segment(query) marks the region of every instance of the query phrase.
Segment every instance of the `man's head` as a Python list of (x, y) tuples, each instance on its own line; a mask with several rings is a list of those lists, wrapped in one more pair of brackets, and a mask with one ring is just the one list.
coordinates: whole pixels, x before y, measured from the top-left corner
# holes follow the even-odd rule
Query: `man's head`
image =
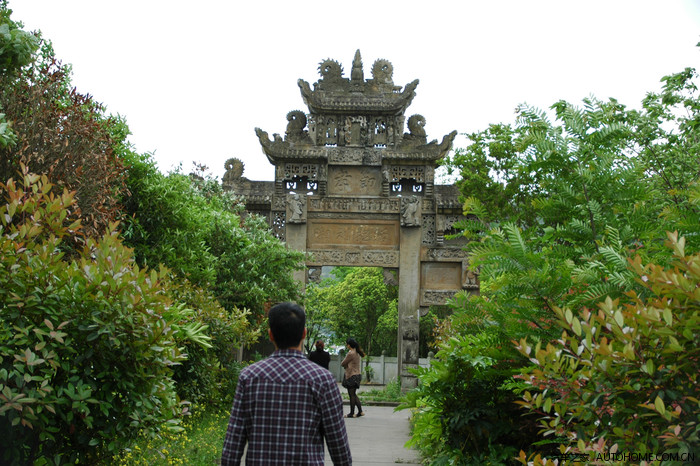
[(305, 336), (305, 312), (299, 305), (289, 302), (285, 302), (276, 305), (271, 308), (268, 315), (270, 330), (270, 336), (278, 349), (284, 349), (295, 348), (299, 346)]
[(318, 340), (315, 342), (315, 346), (318, 351), (322, 351), (324, 348), (324, 343), (322, 340)]

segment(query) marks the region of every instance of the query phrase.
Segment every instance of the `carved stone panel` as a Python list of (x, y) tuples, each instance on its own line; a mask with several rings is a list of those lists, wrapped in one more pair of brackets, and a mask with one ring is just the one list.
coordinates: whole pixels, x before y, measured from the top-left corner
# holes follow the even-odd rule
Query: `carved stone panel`
[(461, 289), (463, 284), (462, 277), (463, 268), (460, 262), (425, 262), (421, 264), (421, 289), (457, 290)]
[(452, 298), (456, 294), (457, 290), (443, 291), (445, 290), (423, 290), (420, 297), (420, 306), (442, 305), (446, 304), (448, 300)]
[(381, 153), (380, 150), (372, 148), (327, 148), (328, 165), (347, 165), (370, 166), (380, 166), (382, 161)]
[(358, 199), (354, 198), (309, 198), (308, 203), (308, 210), (311, 212), (349, 212), (372, 213), (389, 213), (398, 214), (399, 210), (400, 198), (382, 198), (366, 199), (362, 198)]
[(422, 251), (421, 258), (422, 261), (461, 261), (467, 258), (467, 252), (461, 248), (453, 248), (446, 247), (442, 248), (427, 248)]
[(382, 181), (381, 172), (378, 167), (333, 166), (328, 166), (328, 195), (335, 195), (381, 196)]
[(398, 251), (384, 250), (362, 250), (358, 251), (353, 249), (335, 249), (325, 250), (316, 249), (307, 251), (307, 258), (306, 262), (307, 266), (351, 266), (374, 267), (387, 267), (394, 268), (399, 266), (399, 255)]
[(399, 238), (399, 225), (397, 221), (365, 220), (360, 223), (355, 220), (310, 219), (307, 223), (307, 249), (336, 249), (350, 247), (355, 247), (361, 249), (397, 249)]

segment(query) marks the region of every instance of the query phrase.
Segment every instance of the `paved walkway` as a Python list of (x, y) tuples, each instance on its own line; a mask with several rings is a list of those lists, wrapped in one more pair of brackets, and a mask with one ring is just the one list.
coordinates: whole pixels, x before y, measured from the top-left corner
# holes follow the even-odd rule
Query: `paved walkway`
[[(416, 450), (405, 448), (404, 444), (409, 440), (409, 418), (410, 412), (406, 410), (394, 412), (394, 407), (363, 405), (365, 416), (358, 418), (345, 419), (353, 460), (353, 466), (364, 466), (404, 464), (420, 464), (419, 455)], [(333, 465), (327, 452), (326, 452), (325, 465)], [(344, 412), (350, 411), (347, 404)]]

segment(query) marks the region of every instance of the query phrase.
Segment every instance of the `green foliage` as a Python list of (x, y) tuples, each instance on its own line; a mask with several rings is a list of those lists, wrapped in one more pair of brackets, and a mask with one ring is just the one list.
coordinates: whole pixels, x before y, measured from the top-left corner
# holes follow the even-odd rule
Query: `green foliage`
[(303, 266), (303, 254), (288, 249), (273, 236), (265, 222), (253, 215), (242, 219), (239, 214), (240, 206), (235, 197), (223, 191), (217, 181), (175, 172), (165, 175), (159, 173), (151, 156), (128, 153), (124, 161), (129, 165), (127, 184), (130, 195), (123, 200), (127, 216), (123, 232), (126, 243), (133, 247), (140, 264), (164, 264), (199, 287), (210, 289), (219, 303), (227, 310), (248, 309), (254, 325), (263, 320), (265, 303), (296, 299), (300, 285), (292, 279), (292, 271)]
[(639, 255), (630, 263), (638, 282), (648, 293), (645, 299), (632, 290), (622, 298), (613, 300), (609, 298), (599, 304), (598, 310), (555, 308), (558, 323), (564, 330), (559, 340), (543, 345), (521, 340), (518, 349), (536, 365), (523, 377), (531, 389), (525, 393), (522, 405), (541, 416), (541, 424), (545, 435), (555, 434), (565, 438), (568, 443), (562, 446), (562, 451), (596, 454), (609, 451), (640, 452), (695, 453), (700, 447), (700, 386), (698, 382), (700, 358), (700, 293), (697, 285), (700, 280), (700, 254), (685, 256), (685, 241), (670, 233), (668, 245), (674, 252), (675, 260), (668, 269), (655, 264), (644, 265)]
[(508, 344), (502, 344), (497, 337), (482, 332), (477, 334), (450, 338), (432, 360), (430, 368), (420, 368), (413, 371), (420, 379), (419, 387), (408, 393), (399, 409), (414, 408), (412, 438), (408, 443), (419, 448), (423, 456), (433, 464), (510, 464), (519, 449), (527, 449), (536, 439), (537, 431), (535, 417), (524, 417), (515, 404), (517, 397), (513, 390), (513, 378), (523, 361)]
[(220, 461), (224, 437), (229, 419), (230, 405), (227, 409), (209, 408), (195, 408), (192, 414), (183, 419), (181, 432), (166, 432), (158, 436), (141, 435), (108, 461), (104, 464), (125, 466), (208, 465), (218, 464)]
[(56, 58), (50, 43), (41, 41), (41, 48), (29, 65), (10, 73), (0, 74), (0, 105), (13, 132), (12, 140), (0, 145), (0, 181), (18, 175), (21, 163), (28, 166), (31, 172), (47, 174), (52, 181), (75, 192), (84, 231), (87, 236), (101, 236), (111, 222), (119, 220), (119, 197), (124, 188), (124, 169), (114, 150), (123, 141), (116, 141), (111, 137), (119, 133), (111, 127), (121, 124), (117, 119), (105, 116), (103, 107), (87, 95), (79, 93), (70, 83), (70, 67), (61, 64)]
[[(700, 170), (700, 106), (694, 69), (663, 78), (663, 91), (646, 95), (640, 110), (628, 110), (615, 100), (584, 99), (581, 108), (562, 101), (554, 104), (549, 113), (521, 105), (516, 125), (492, 125), (489, 130), (469, 136), (474, 144), (456, 154), (453, 167), (462, 171), (461, 187), (467, 219), (456, 226), (467, 239), (472, 271), (480, 272), (481, 296), (458, 294), (452, 303), (455, 315), (439, 324), (439, 340), (449, 343), (451, 336), (459, 340), (484, 331), (499, 342), (517, 340), (532, 358), (531, 363), (547, 367), (546, 377), (541, 369), (521, 369), (539, 392), (529, 395), (525, 405), (546, 418), (549, 442), (569, 443), (564, 450), (599, 451), (616, 443), (621, 451), (642, 451), (641, 444), (685, 451), (697, 438), (697, 397), (682, 373), (698, 374), (698, 358), (692, 354), (681, 362), (661, 357), (645, 365), (672, 340), (682, 347), (693, 348), (694, 321), (677, 325), (658, 300), (661, 321), (649, 308), (649, 299), (660, 299), (659, 285), (639, 281), (641, 263), (670, 264), (673, 255), (663, 245), (666, 231), (678, 231), (686, 237), (688, 251), (700, 251), (700, 215), (698, 210)], [(428, 414), (422, 429), (435, 429), (442, 418)], [(434, 398), (446, 398), (454, 387), (437, 388)], [(607, 298), (607, 313), (588, 310)], [(433, 434), (419, 431), (413, 435), (419, 445)], [(428, 443), (428, 450), (452, 453), (456, 450)], [(606, 338), (596, 350), (590, 346), (599, 338)], [(484, 405), (488, 397), (473, 400), (474, 405)], [(421, 373), (421, 383), (434, 375)], [(520, 459), (528, 462), (528, 452), (522, 451)], [(680, 337), (684, 325), (692, 331)], [(627, 357), (626, 366), (615, 368)], [(671, 299), (682, 301), (674, 291)], [(586, 338), (586, 327), (594, 336)], [(633, 256), (635, 268), (628, 267)]]
[(236, 349), (257, 338), (258, 333), (250, 328), (247, 312), (236, 309), (227, 312), (211, 294), (200, 288), (194, 286), (186, 279), (172, 286), (171, 295), (194, 311), (188, 317), (187, 322), (202, 327), (202, 332), (208, 337), (205, 345), (190, 338), (177, 342), (188, 358), (173, 369), (173, 377), (179, 397), (192, 403), (209, 406), (224, 406), (230, 409), (242, 364), (238, 362)]
[(335, 341), (343, 345), (348, 337), (354, 337), (367, 354), (379, 356), (382, 350), (386, 351), (396, 347), (397, 327), (397, 289), (384, 283), (383, 274), (381, 268), (339, 268), (333, 269), (339, 280), (328, 280), (319, 287), (310, 287), (305, 306), (313, 311), (314, 318), (322, 322), (325, 329), (334, 336)]
[[(0, 75), (10, 73), (19, 68), (28, 64), (31, 60), (32, 55), (38, 46), (38, 39), (33, 35), (22, 30), (20, 25), (10, 19), (12, 11), (8, 9), (6, 1), (0, 2)], [(16, 144), (16, 136), (12, 130), (9, 122), (7, 122), (5, 113), (2, 113), (2, 106), (0, 103), (0, 149)]]
[(0, 4), (0, 75), (10, 73), (32, 62), (34, 52), (37, 50), (39, 43), (38, 37), (21, 29), (22, 25), (15, 22), (10, 19), (12, 11), (7, 8), (7, 2), (3, 0)]
[(88, 238), (79, 254), (69, 261), (61, 251), (61, 243), (77, 234), (81, 224), (75, 218), (75, 201), (71, 193), (54, 194), (46, 176), (28, 175), (26, 169), (20, 184), (12, 180), (0, 186), (5, 201), (0, 219), (0, 424), (2, 462), (27, 463), (49, 458), (58, 464), (95, 461), (98, 450), (116, 451), (125, 440), (142, 430), (177, 429), (180, 408), (172, 377), (172, 367), (185, 359), (176, 341), (205, 341), (201, 327), (187, 321), (190, 310), (170, 299), (168, 294), (171, 284), (168, 271), (141, 269), (134, 264), (131, 251), (123, 246), (112, 226), (100, 240)]

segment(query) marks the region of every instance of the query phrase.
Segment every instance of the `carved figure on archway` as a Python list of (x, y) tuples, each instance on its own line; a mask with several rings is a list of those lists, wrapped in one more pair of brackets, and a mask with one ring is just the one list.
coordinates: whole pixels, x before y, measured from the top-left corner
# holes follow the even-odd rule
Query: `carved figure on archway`
[(411, 197), (401, 199), (401, 226), (421, 226), (420, 217), (421, 211), (420, 213), (421, 200), (415, 195), (409, 196)]
[(289, 214), (288, 223), (302, 223), (305, 221), (304, 214), (304, 200), (301, 195), (297, 194), (290, 194), (287, 199)]

